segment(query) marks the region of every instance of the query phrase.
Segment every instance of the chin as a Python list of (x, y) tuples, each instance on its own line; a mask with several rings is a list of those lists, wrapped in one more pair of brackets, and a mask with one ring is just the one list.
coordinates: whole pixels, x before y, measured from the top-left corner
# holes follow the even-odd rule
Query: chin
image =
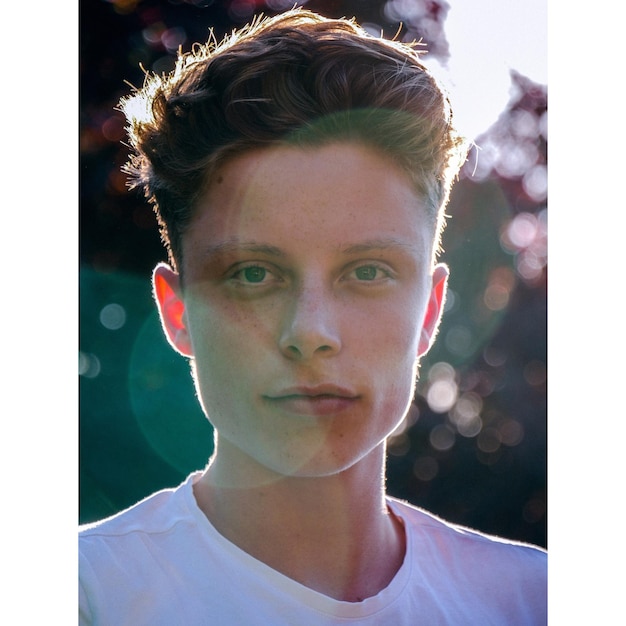
[(349, 471), (367, 460), (377, 464), (384, 463), (385, 445), (384, 441), (363, 450), (333, 450), (326, 446), (323, 453), (310, 455), (309, 458), (304, 458), (304, 454), (299, 456), (299, 461), (292, 463), (286, 461), (281, 469), (280, 474), (296, 478), (329, 478)]

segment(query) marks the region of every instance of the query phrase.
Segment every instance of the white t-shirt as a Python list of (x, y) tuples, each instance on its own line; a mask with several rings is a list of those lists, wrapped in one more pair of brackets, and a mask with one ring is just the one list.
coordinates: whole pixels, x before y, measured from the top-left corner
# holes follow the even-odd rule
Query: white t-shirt
[(177, 489), (158, 492), (124, 512), (102, 522), (80, 528), (80, 624), (123, 626), (186, 626), (207, 625), (230, 626), (305, 626), (351, 624), (392, 626), (415, 625), (510, 626), (547, 624), (547, 555), (542, 549), (490, 537), (448, 523), (412, 506), (389, 497), (388, 504), (405, 523), (407, 546), (405, 561), (390, 584), (376, 595), (356, 603), (338, 601), (304, 586), (248, 555), (217, 532), (198, 507), (191, 487), (201, 474), (195, 473)]

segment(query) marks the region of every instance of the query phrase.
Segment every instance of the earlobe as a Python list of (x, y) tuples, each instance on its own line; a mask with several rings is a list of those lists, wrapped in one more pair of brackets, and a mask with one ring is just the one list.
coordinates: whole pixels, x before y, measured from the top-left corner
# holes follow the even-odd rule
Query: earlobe
[(449, 268), (444, 264), (438, 264), (433, 270), (431, 291), (427, 308), (422, 326), (418, 348), (418, 358), (426, 354), (433, 344), (438, 330), (443, 310), (447, 288), (447, 282), (449, 274)]
[(164, 332), (171, 346), (182, 355), (188, 357), (193, 356), (186, 322), (184, 301), (181, 294), (180, 277), (168, 264), (160, 263), (155, 268), (152, 276), (153, 290)]

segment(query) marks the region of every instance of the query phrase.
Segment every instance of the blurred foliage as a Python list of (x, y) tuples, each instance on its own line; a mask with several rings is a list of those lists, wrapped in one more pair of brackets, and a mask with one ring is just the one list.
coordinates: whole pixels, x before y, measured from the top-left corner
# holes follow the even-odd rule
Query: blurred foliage
[[(423, 363), (415, 401), (407, 420), (390, 441), (387, 490), (447, 519), (504, 536), (546, 545), (546, 405), (547, 388), (546, 299), (547, 262), (546, 221), (547, 88), (512, 72), (510, 104), (483, 136), (479, 137), (453, 193), (448, 211), (451, 218), (444, 237), (444, 260), (451, 266), (450, 293), (438, 340)], [(159, 72), (171, 69), (176, 50), (206, 39), (211, 27), (218, 39), (259, 12), (271, 15), (294, 5), (286, 0), (169, 0), (82, 0), (80, 4), (80, 374), (80, 521), (85, 522), (115, 513), (158, 489), (179, 484), (190, 471), (203, 467), (212, 450), (212, 430), (197, 403), (187, 363), (170, 349), (161, 331), (150, 292), (150, 271), (165, 256), (154, 217), (140, 195), (128, 192), (120, 167), (126, 159), (122, 119), (115, 106), (130, 84), (142, 85), (144, 68)], [(445, 62), (449, 52), (444, 30), (448, 3), (423, 0), (310, 0), (305, 6), (329, 16), (354, 16), (374, 33), (425, 41), (430, 54)]]

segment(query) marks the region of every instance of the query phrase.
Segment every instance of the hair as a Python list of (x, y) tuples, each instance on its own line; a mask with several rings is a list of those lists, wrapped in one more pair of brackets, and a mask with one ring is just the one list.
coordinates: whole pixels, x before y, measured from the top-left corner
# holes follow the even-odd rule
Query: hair
[(451, 185), (466, 157), (466, 143), (453, 126), (449, 98), (420, 61), (416, 46), (372, 36), (353, 20), (329, 19), (304, 9), (295, 9), (271, 18), (258, 18), (218, 44), (212, 34), (206, 44), (196, 44), (189, 53), (179, 52), (174, 70), (168, 75), (147, 74), (143, 87), (121, 100), (120, 107), (128, 119), (127, 131), (133, 152), (124, 168), (130, 176), (130, 188), (141, 188), (154, 208), (171, 265), (182, 270), (182, 236), (190, 222), (197, 199), (210, 184), (216, 169), (227, 160), (251, 150), (278, 145), (304, 147), (321, 145), (336, 141), (356, 142), (378, 150), (407, 172), (426, 206), (433, 223), (434, 255), (438, 252)]

